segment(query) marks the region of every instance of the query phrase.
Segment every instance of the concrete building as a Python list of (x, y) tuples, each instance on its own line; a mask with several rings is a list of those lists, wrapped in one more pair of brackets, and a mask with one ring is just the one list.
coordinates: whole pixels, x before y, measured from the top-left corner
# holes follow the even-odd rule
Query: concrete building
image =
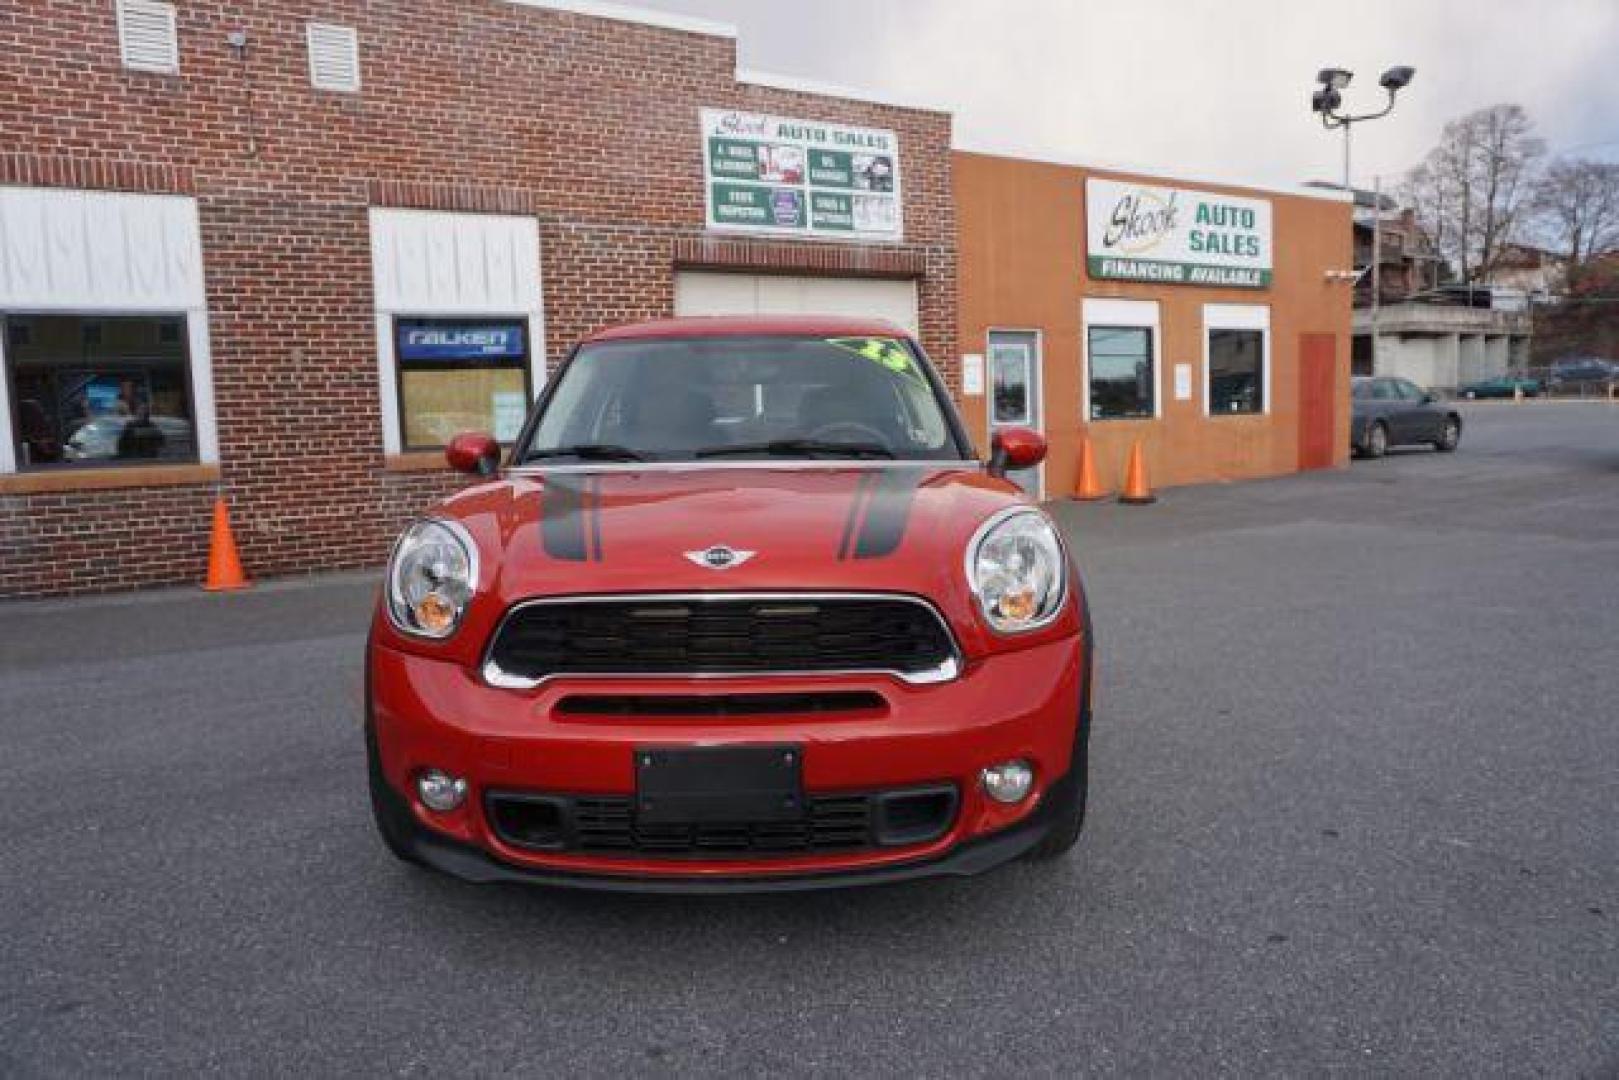
[[(1356, 375), (1396, 375), (1441, 393), (1454, 392), (1458, 385), (1495, 377), (1528, 364), (1532, 326), (1527, 300), (1522, 290), (1483, 286), (1471, 289), (1446, 285), (1443, 261), (1409, 209), (1398, 209), (1387, 201), (1375, 208), (1370, 193), (1358, 193), (1354, 227), (1356, 268), (1360, 271), (1354, 294), (1352, 369)], [(1378, 236), (1377, 303), (1373, 304), (1373, 236)]]
[(1452, 393), (1459, 385), (1491, 378), (1528, 366), (1532, 321), (1526, 310), (1509, 311), (1412, 301), (1383, 305), (1376, 316), (1376, 362), (1372, 363), (1373, 313), (1368, 307), (1355, 309), (1356, 373), (1401, 376), (1427, 389)]

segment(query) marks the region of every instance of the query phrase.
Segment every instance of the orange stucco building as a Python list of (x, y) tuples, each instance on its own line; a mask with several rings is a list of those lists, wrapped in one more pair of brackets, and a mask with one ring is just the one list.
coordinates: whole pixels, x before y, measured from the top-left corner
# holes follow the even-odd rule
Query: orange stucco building
[(1132, 443), (1140, 439), (1155, 486), (1260, 477), (1345, 464), (1349, 440), (1351, 205), (1338, 192), (1249, 188), (958, 151), (953, 166), (958, 228), (959, 320), (963, 413), (982, 446), (995, 425), (1025, 424), (1045, 433), (1051, 449), (1041, 475), (1022, 478), (1048, 498), (1070, 495), (1075, 487), (1080, 436), (1089, 434), (1103, 485), (1117, 490)]

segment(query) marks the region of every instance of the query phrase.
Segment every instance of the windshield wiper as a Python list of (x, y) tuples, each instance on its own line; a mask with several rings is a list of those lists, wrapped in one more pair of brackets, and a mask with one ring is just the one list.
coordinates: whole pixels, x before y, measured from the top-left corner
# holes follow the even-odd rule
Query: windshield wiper
[(575, 444), (566, 446), (530, 450), (524, 456), (522, 461), (559, 457), (576, 457), (584, 460), (607, 461), (644, 461), (648, 458), (643, 454), (625, 446), (613, 444)]
[(859, 457), (895, 458), (893, 451), (878, 442), (832, 441), (800, 438), (741, 444), (711, 446), (698, 449), (693, 456), (700, 458), (762, 454), (773, 456), (804, 456), (831, 455)]

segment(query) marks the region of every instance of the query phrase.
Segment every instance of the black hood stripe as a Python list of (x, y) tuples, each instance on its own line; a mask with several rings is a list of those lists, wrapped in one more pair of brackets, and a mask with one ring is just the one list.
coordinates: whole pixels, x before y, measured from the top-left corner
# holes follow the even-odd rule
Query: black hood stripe
[(863, 472), (858, 478), (847, 518), (841, 535), (838, 553), (839, 560), (850, 558), (852, 545), (869, 497), (878, 479), (874, 472)]
[(864, 520), (855, 540), (853, 557), (857, 559), (885, 557), (892, 554), (899, 546), (906, 532), (916, 490), (928, 471), (920, 469), (887, 468), (873, 471), (874, 482), (867, 498)]
[(570, 475), (554, 474), (546, 478), (541, 498), (541, 514), (540, 527), (543, 549), (551, 558), (566, 561), (586, 561), (589, 557), (586, 532), (586, 486), (592, 478)]
[(587, 490), (591, 556), (596, 561), (603, 561), (602, 531), (602, 493), (603, 479), (599, 476), (589, 477)]

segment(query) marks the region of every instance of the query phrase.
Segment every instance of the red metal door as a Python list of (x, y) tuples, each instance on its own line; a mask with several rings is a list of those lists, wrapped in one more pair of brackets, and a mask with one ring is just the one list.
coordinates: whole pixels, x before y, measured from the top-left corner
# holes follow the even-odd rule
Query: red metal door
[(1322, 469), (1333, 466), (1336, 443), (1335, 421), (1337, 388), (1335, 375), (1337, 338), (1333, 334), (1305, 333), (1299, 337), (1299, 378), (1298, 441), (1300, 470)]

